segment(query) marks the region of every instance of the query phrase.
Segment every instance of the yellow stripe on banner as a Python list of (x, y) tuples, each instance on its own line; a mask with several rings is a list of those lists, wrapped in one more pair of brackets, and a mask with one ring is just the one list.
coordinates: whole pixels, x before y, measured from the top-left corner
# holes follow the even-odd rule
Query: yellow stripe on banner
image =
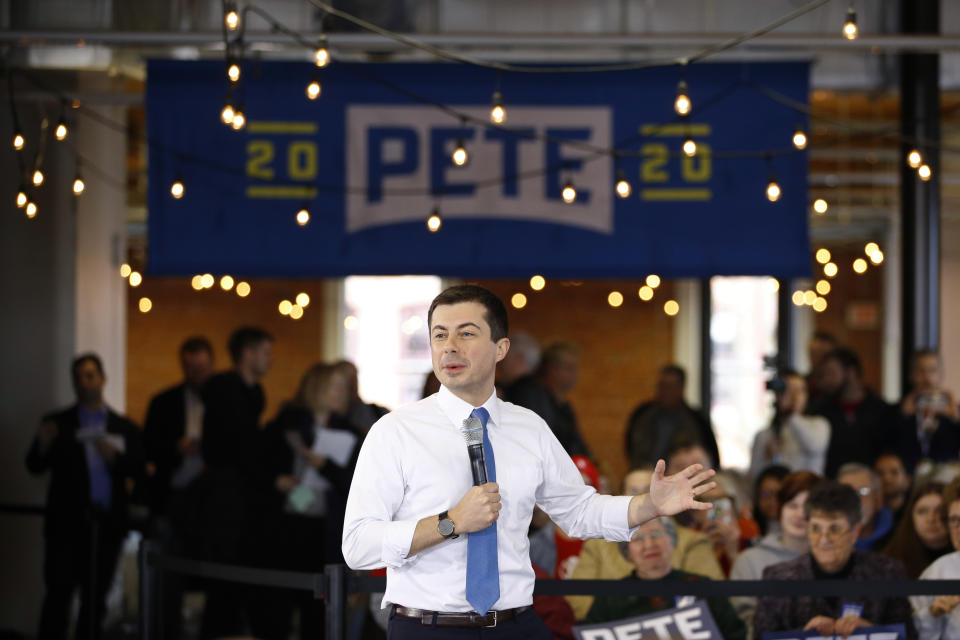
[(695, 188), (679, 188), (671, 189), (666, 188), (662, 189), (643, 189), (641, 192), (641, 199), (652, 201), (709, 201), (712, 197), (712, 193), (710, 189)]
[(297, 199), (312, 199), (316, 197), (317, 193), (317, 189), (312, 187), (298, 186), (272, 186), (259, 185), (246, 187), (246, 198), (253, 198)]
[(316, 122), (293, 122), (271, 121), (252, 121), (247, 123), (247, 129), (250, 133), (271, 134), (315, 134), (319, 128)]
[(641, 135), (652, 137), (687, 136), (698, 137), (709, 136), (711, 133), (711, 125), (703, 123), (697, 123), (695, 124), (646, 124), (641, 127)]

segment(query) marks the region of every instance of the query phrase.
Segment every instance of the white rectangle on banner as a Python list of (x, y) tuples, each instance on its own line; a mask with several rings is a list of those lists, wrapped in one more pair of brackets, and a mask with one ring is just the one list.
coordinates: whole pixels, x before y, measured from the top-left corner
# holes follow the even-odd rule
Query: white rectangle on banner
[[(347, 107), (345, 161), (348, 187), (346, 225), (348, 232), (404, 222), (425, 221), (434, 206), (439, 205), (444, 219), (511, 219), (568, 225), (608, 234), (613, 232), (613, 158), (607, 153), (598, 154), (591, 148), (608, 149), (612, 146), (612, 112), (609, 107), (509, 106), (505, 130), (463, 123), (428, 106), (355, 105)], [(470, 158), (465, 166), (455, 167), (449, 159), (461, 135)], [(568, 178), (578, 191), (577, 201), (567, 205), (559, 196)], [(453, 107), (478, 119), (488, 119), (488, 108)], [(559, 139), (570, 140), (575, 144), (556, 144)], [(519, 130), (527, 132), (522, 136), (510, 132)]]

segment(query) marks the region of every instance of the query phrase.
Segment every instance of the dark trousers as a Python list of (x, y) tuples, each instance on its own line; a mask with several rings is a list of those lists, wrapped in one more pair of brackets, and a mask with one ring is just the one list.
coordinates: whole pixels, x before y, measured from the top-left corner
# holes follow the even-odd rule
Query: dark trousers
[(70, 609), (76, 589), (80, 589), (80, 605), (75, 638), (79, 640), (97, 640), (101, 634), (106, 605), (106, 596), (111, 586), (125, 535), (125, 530), (104, 516), (90, 516), (85, 520), (71, 524), (48, 525), (45, 541), (44, 572), (45, 590), (38, 633), (39, 640), (62, 640), (67, 638)]
[(402, 617), (392, 612), (389, 618), (387, 640), (415, 640), (426, 638), (441, 640), (552, 640), (553, 634), (531, 608), (513, 619), (500, 623), (496, 627), (484, 628), (444, 627), (424, 625), (417, 619)]

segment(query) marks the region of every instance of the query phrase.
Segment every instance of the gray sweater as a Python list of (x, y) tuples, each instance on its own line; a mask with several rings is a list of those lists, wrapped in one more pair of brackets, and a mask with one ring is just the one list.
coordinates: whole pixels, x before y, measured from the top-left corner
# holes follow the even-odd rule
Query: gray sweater
[[(804, 553), (789, 550), (783, 546), (779, 532), (768, 534), (755, 545), (739, 554), (731, 570), (729, 578), (733, 580), (760, 580), (764, 569), (768, 566), (794, 559)], [(732, 605), (748, 627), (748, 638), (753, 638), (753, 631), (752, 627), (756, 602), (756, 597), (734, 596), (730, 598)]]

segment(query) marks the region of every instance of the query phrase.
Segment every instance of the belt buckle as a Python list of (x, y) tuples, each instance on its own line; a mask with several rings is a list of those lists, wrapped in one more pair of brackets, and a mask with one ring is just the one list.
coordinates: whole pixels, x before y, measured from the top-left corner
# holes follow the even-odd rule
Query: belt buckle
[(482, 628), (493, 628), (497, 626), (497, 612), (498, 611), (494, 610), (492, 611), (493, 617), (493, 623), (488, 625), (486, 625)]

